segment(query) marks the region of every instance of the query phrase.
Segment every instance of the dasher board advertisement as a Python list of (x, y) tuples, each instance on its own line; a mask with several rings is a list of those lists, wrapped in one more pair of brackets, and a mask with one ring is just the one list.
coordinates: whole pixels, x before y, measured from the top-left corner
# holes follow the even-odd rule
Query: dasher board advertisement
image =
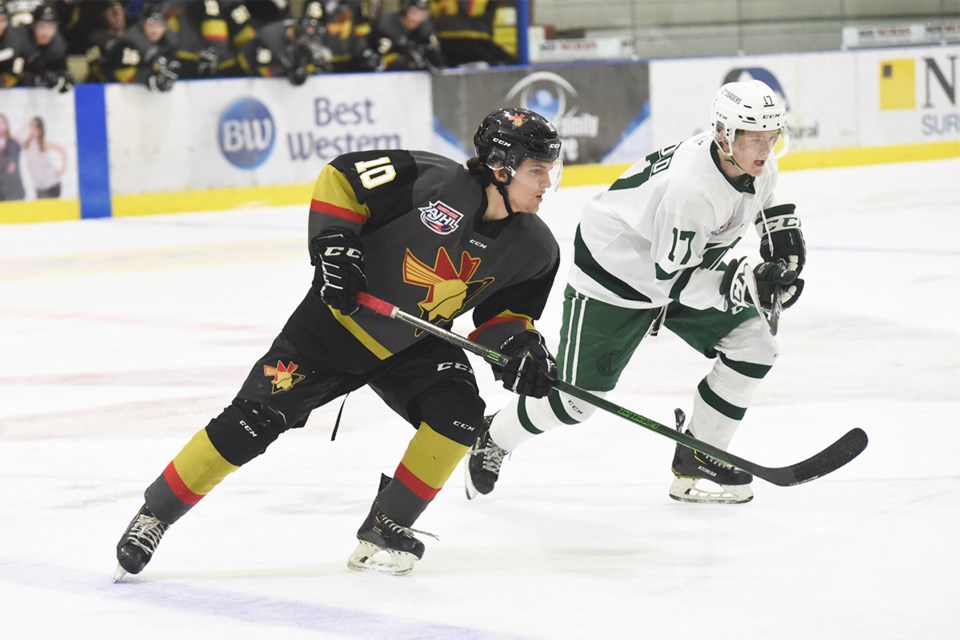
[(487, 114), (497, 109), (508, 107), (528, 108), (546, 118), (555, 125), (562, 140), (562, 156), (565, 164), (584, 164), (630, 161), (649, 153), (648, 114), (649, 83), (647, 62), (593, 62), (560, 66), (548, 65), (517, 69), (493, 69), (480, 73), (453, 69), (434, 77), (434, 109), (437, 139), (434, 150), (457, 159), (464, 159), (474, 154), (472, 138), (478, 125)]
[(959, 46), (880, 49), (865, 51), (659, 61), (651, 63), (651, 83), (654, 89), (651, 99), (652, 138), (657, 148), (672, 144), (708, 127), (712, 101), (718, 88), (725, 82), (755, 79), (763, 81), (779, 94), (787, 107), (787, 124), (791, 151), (809, 151), (948, 143), (960, 140)]
[(323, 166), (342, 153), (373, 149), (428, 148), (432, 140), (431, 114), (431, 87), (429, 74), (399, 72), (387, 74), (334, 74), (313, 76), (303, 86), (293, 86), (283, 79), (243, 78), (177, 83), (169, 93), (159, 94), (133, 87), (109, 86), (106, 93), (111, 183), (114, 194), (298, 184), (312, 182)]
[(755, 79), (763, 81), (779, 94), (786, 107), (790, 150), (796, 151), (855, 146), (860, 144), (858, 117), (857, 60), (851, 53), (825, 53), (820, 54), (754, 56), (658, 61), (651, 62), (651, 85), (655, 88), (651, 97), (652, 135), (654, 147), (659, 148), (676, 143), (709, 127), (711, 107), (718, 90), (724, 83)]
[(0, 106), (0, 202), (76, 199), (78, 191), (77, 182), (77, 150), (74, 99), (72, 92), (60, 93), (44, 88), (3, 88)]

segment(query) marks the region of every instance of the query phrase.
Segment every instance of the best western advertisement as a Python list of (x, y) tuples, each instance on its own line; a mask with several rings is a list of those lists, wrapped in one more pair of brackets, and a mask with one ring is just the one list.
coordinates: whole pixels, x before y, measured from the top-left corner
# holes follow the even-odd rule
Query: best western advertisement
[(106, 101), (110, 122), (108, 133), (112, 190), (117, 194), (312, 183), (322, 166), (340, 154), (369, 149), (429, 148), (432, 138), (430, 77), (421, 73), (393, 73), (376, 75), (348, 74), (315, 76), (297, 88), (281, 79), (238, 79), (178, 83), (170, 93), (160, 94), (118, 86), (108, 86)]

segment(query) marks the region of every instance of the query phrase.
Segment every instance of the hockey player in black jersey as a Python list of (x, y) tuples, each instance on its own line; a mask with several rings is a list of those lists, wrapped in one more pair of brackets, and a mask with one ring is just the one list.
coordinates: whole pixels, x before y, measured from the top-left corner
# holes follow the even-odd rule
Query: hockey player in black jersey
[(486, 116), (474, 136), (477, 155), (464, 166), (429, 152), (394, 150), (356, 152), (340, 156), (320, 171), (310, 205), (308, 247), (315, 274), (312, 286), (264, 356), (254, 366), (233, 402), (190, 440), (146, 490), (144, 503), (117, 544), (118, 580), (126, 573), (139, 573), (150, 560), (165, 530), (232, 472), (259, 455), (286, 430), (304, 426), (312, 410), (366, 384), (416, 430), (392, 477), (383, 476), (370, 511), (357, 533), (358, 546), (347, 562), (352, 569), (374, 568), (397, 574), (409, 572), (425, 550), (411, 528), (481, 432), (484, 407), (471, 366), (461, 349), (359, 306), (357, 295), (364, 290), (442, 327), (472, 309), (476, 329), (470, 337), (515, 358), (495, 373), (514, 392), (541, 398), (551, 389), (556, 364), (533, 323), (543, 310), (559, 264), (559, 246), (545, 223), (537, 215), (544, 193), (558, 184), (560, 142), (555, 128), (538, 114), (522, 109), (503, 109)]
[(5, 88), (17, 85), (23, 72), (25, 63), (24, 57), (27, 45), (26, 36), (22, 29), (17, 29), (12, 26), (6, 5), (0, 2), (0, 88)]
[(144, 4), (137, 23), (126, 29), (120, 37), (104, 40), (102, 48), (98, 47), (99, 57), (91, 66), (91, 76), (105, 82), (138, 83), (146, 86), (153, 91), (166, 92), (172, 89), (179, 76), (180, 64), (175, 58), (176, 50), (176, 36), (167, 29), (164, 8), (160, 3)]
[(24, 62), (22, 74), (19, 79), (19, 86), (49, 88), (61, 93), (68, 91), (74, 84), (74, 80), (67, 67), (67, 57), (68, 53), (66, 40), (59, 32), (59, 18), (53, 7), (42, 3), (34, 9), (32, 23), (23, 28), (25, 49), (23, 54)]

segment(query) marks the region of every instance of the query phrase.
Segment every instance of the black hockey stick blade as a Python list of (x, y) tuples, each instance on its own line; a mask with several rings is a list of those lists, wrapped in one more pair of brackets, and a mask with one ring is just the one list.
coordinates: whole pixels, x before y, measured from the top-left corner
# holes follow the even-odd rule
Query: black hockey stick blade
[(853, 429), (825, 449), (804, 461), (786, 467), (774, 468), (766, 467), (742, 458), (622, 407), (571, 384), (558, 380), (555, 384), (556, 389), (658, 433), (694, 450), (699, 451), (778, 486), (790, 486), (811, 481), (830, 473), (851, 461), (865, 449), (868, 443), (867, 434), (860, 428)]
[[(856, 457), (866, 448), (868, 441), (866, 433), (861, 429), (855, 428), (822, 451), (799, 463), (784, 467), (774, 468), (766, 467), (736, 456), (687, 434), (648, 418), (562, 380), (555, 380), (556, 389), (606, 411), (671, 439), (686, 447), (706, 454), (778, 486), (790, 486), (811, 481), (838, 469)], [(358, 296), (359, 304), (379, 314), (400, 320), (421, 330), (482, 357), (490, 363), (502, 365), (509, 361), (508, 357), (457, 334), (432, 324), (366, 292), (361, 292)]]
[(866, 448), (868, 441), (867, 433), (861, 428), (854, 428), (825, 449), (804, 461), (786, 467), (772, 468), (753, 465), (755, 470), (751, 470), (750, 466), (743, 466), (736, 462), (737, 458), (733, 455), (734, 465), (779, 486), (790, 486), (811, 481), (830, 473), (843, 466), (855, 458)]

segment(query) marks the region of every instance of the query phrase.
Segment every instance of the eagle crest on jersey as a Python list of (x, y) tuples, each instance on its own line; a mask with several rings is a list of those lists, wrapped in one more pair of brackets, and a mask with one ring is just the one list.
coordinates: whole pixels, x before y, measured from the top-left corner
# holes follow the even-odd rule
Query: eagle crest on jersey
[(496, 279), (492, 277), (477, 281), (469, 281), (481, 264), (481, 258), (474, 258), (465, 251), (461, 253), (460, 268), (456, 268), (445, 248), (439, 247), (433, 268), (418, 259), (407, 248), (403, 266), (403, 276), (406, 283), (426, 287), (428, 291), (425, 298), (417, 304), (421, 310), (421, 318), (425, 314), (428, 321), (432, 322), (438, 317), (445, 322), (451, 320), (467, 303)]

